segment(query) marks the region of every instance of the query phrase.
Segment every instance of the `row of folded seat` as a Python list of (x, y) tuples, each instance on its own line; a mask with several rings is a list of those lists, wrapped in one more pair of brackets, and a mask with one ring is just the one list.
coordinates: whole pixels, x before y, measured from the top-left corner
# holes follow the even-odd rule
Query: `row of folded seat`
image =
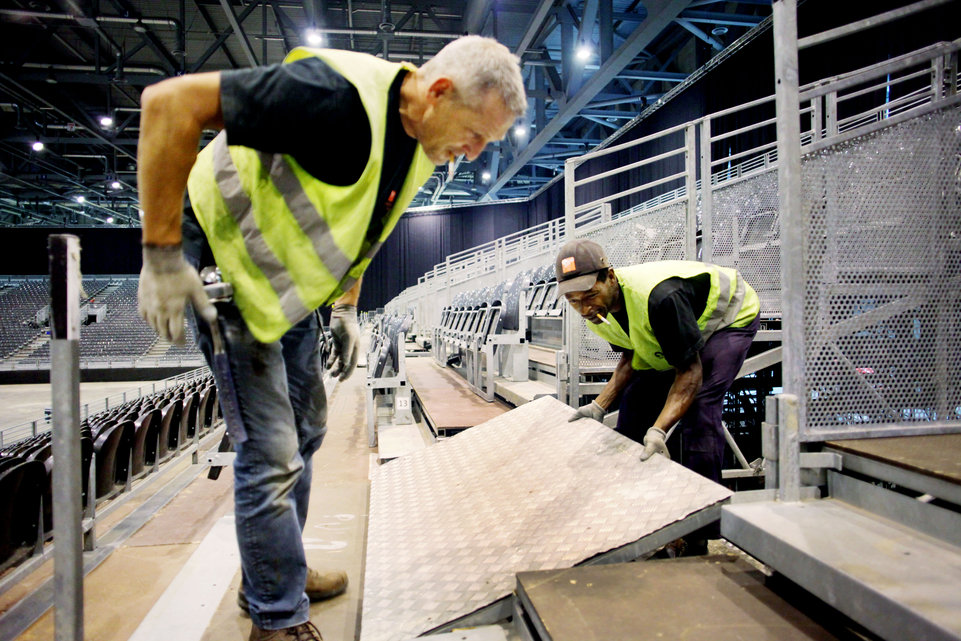
[[(82, 497), (84, 508), (90, 507), (91, 493), (96, 504), (109, 499), (130, 488), (133, 481), (157, 470), (162, 463), (170, 459), (212, 428), (220, 417), (217, 392), (210, 375), (152, 394), (90, 416), (81, 423)], [(0, 570), (28, 557), (39, 543), (52, 537), (52, 434), (48, 432), (13, 444), (0, 450)], [(94, 465), (92, 494), (88, 485), (91, 465)]]
[(520, 328), (520, 296), (524, 294), (524, 316), (559, 316), (564, 311), (556, 296), (557, 287), (553, 264), (521, 272), (512, 279), (490, 287), (459, 293), (453, 299), (451, 304), (443, 309), (439, 326), (434, 330), (434, 340), (446, 344), (448, 351), (467, 348), (473, 345), (482, 345), (489, 335), (517, 332)]
[(402, 334), (406, 335), (410, 330), (413, 320), (412, 316), (406, 315), (401, 317), (390, 315), (383, 315), (376, 322), (371, 337), (368, 353), (368, 378), (380, 378), (392, 376), (401, 370), (401, 359), (404, 353), (404, 346), (400, 344), (399, 338)]

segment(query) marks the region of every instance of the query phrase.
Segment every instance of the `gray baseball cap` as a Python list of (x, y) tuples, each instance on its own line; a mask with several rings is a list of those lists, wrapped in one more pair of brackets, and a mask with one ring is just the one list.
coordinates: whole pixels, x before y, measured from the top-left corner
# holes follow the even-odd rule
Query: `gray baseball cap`
[(568, 292), (588, 290), (596, 283), (599, 271), (610, 267), (610, 263), (602, 247), (598, 244), (590, 240), (581, 238), (568, 241), (559, 251), (555, 261), (555, 272), (558, 285), (557, 296), (562, 296)]

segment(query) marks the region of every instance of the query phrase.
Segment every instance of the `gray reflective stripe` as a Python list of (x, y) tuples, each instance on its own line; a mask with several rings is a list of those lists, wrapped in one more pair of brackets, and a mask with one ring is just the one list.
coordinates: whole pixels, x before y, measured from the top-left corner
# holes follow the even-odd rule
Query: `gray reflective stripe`
[(722, 271), (718, 270), (719, 286), (720, 290), (716, 306), (707, 322), (702, 334), (705, 339), (710, 337), (714, 332), (733, 323), (740, 311), (745, 297), (745, 280), (737, 273), (734, 295), (731, 299), (731, 278)]
[(288, 274), (281, 263), (267, 245), (256, 224), (252, 211), (252, 203), (241, 182), (236, 168), (229, 153), (225, 133), (221, 132), (214, 138), (213, 157), (214, 177), (228, 210), (234, 218), (241, 232), (248, 253), (253, 261), (269, 280), (271, 286), (278, 296), (284, 314), (290, 324), (296, 324), (311, 312), (304, 307)]
[(259, 153), (259, 158), (263, 167), (268, 168), (271, 179), (285, 201), (289, 210), (303, 232), (310, 240), (314, 250), (335, 280), (340, 281), (347, 273), (352, 265), (352, 261), (344, 255), (334, 241), (330, 228), (321, 213), (317, 211), (304, 191), (302, 185), (284, 155)]

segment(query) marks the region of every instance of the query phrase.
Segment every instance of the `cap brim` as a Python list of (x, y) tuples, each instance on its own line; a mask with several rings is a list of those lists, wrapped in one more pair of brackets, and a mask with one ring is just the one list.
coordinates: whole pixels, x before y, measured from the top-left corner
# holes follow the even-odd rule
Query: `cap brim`
[(597, 282), (598, 274), (596, 271), (588, 274), (583, 275), (561, 281), (558, 284), (557, 296), (559, 297), (571, 292), (588, 290)]

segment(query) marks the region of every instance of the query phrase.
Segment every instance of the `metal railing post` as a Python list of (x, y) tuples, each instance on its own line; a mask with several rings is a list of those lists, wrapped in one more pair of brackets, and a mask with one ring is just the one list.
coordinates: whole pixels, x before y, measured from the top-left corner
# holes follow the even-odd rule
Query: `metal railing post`
[(701, 200), (702, 218), (701, 222), (702, 240), (702, 261), (710, 263), (713, 259), (713, 191), (711, 166), (712, 162), (711, 149), (711, 127), (710, 118), (705, 118), (701, 123), (700, 143), (701, 155), (700, 161), (701, 171)]
[(692, 121), (685, 130), (685, 182), (687, 202), (685, 242), (685, 259), (692, 261), (697, 260), (696, 240), (697, 230), (697, 209), (696, 176), (698, 164), (696, 138), (696, 126)]
[[(805, 241), (802, 214), (797, 27), (796, 0), (774, 0), (773, 12), (775, 55), (778, 170), (778, 189), (781, 229), (781, 254), (783, 354), (783, 384), (785, 392), (804, 399), (804, 309), (806, 280), (804, 270)], [(798, 409), (798, 419), (801, 426), (805, 418), (805, 403), (801, 400)]]
[(52, 235), (49, 239), (49, 253), (52, 308), (51, 313), (51, 371), (53, 430), (52, 447), (55, 464), (53, 469), (54, 553), (54, 624), (56, 641), (83, 641), (83, 603), (81, 442), (79, 412), (79, 341), (80, 333), (79, 310), (80, 274), (79, 261), (80, 247), (78, 237), (71, 235)]

